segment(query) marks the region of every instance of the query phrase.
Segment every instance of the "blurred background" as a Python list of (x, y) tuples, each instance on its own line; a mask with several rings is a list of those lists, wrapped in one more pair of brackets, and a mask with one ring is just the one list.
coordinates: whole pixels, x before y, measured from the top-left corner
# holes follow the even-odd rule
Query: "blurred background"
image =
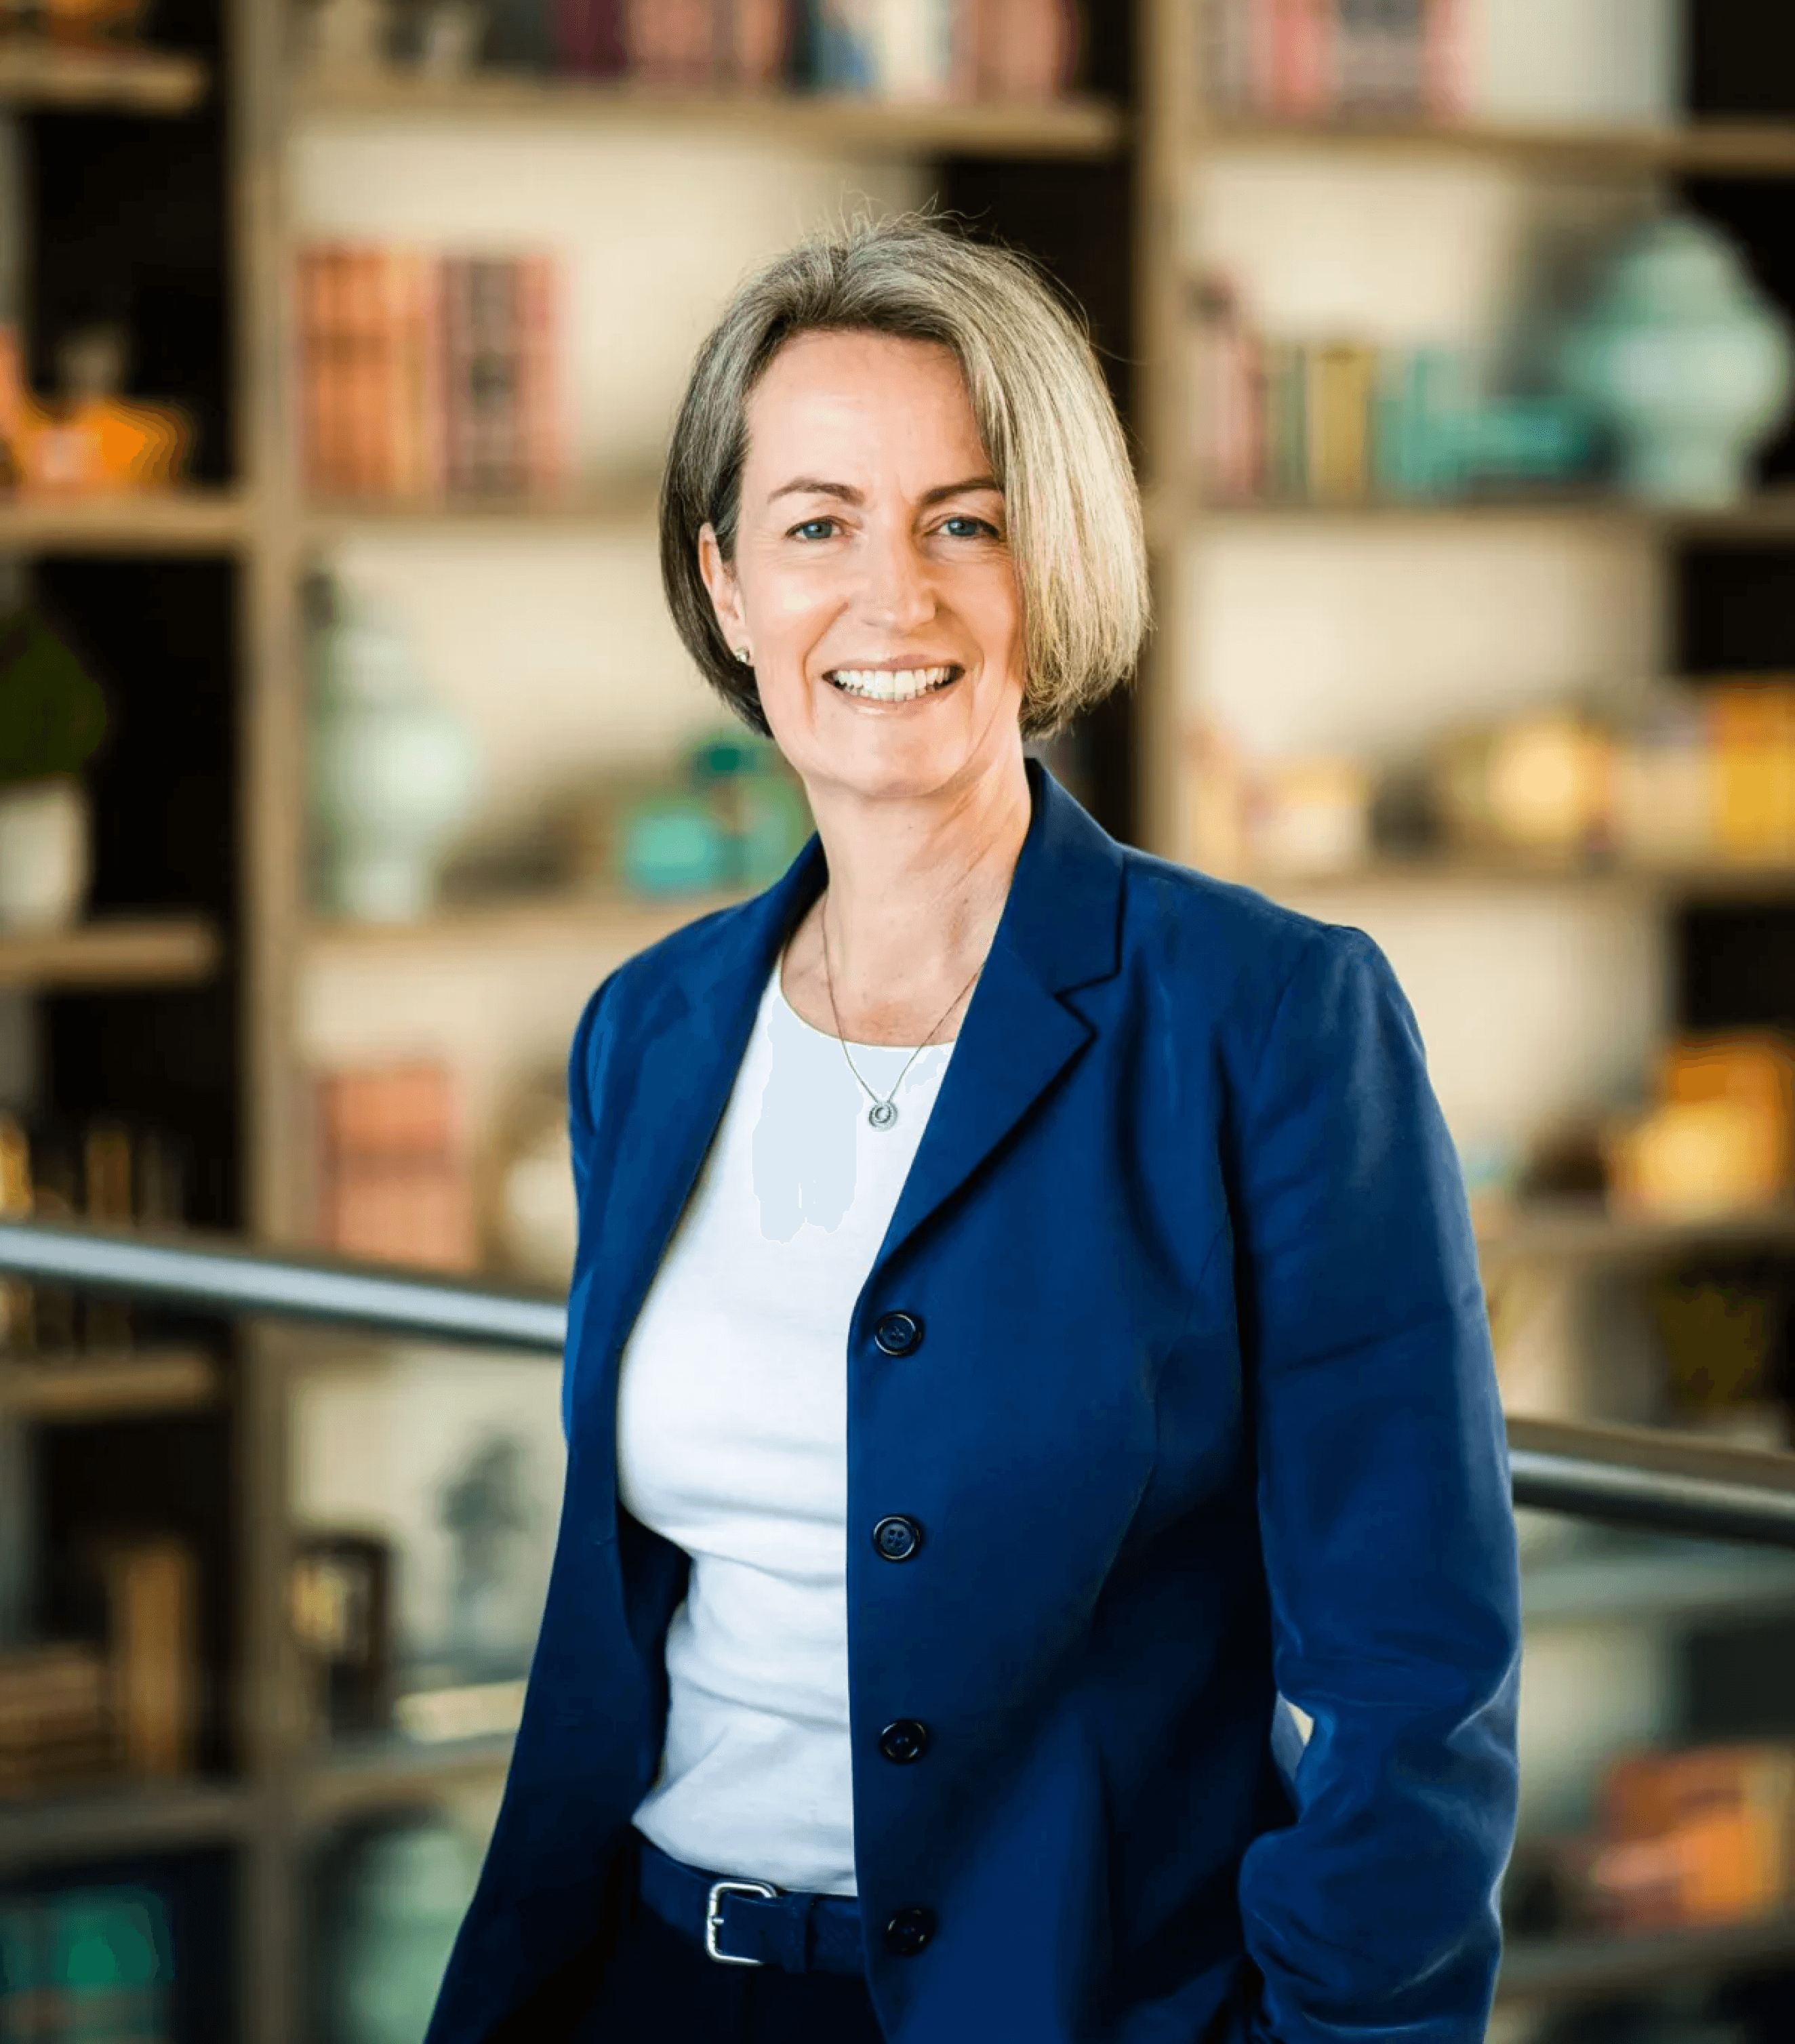
[[(1119, 836), (1372, 932), (1409, 988), (1472, 1192), (1509, 1412), (1670, 1429), (1788, 1455), (1795, 1161), (1795, 17), (1778, 0), (13, 0), (0, 15), (0, 1212), (186, 1229), (555, 1287), (573, 1254), (562, 1066), (584, 997), (623, 956), (779, 872), (809, 830), (801, 790), (700, 686), (662, 613), (652, 524), (656, 469), (690, 351), (748, 265), (844, 211), (934, 203), (1036, 256), (1088, 313), (1147, 486), (1160, 623), (1140, 684), (1050, 749), (1053, 767)], [(552, 1361), (177, 1316), (0, 1278), (0, 2038), (129, 2044), (416, 2044), (495, 1808), (552, 1550), (563, 1452)], [(1528, 1513), (1523, 1812), (1494, 2039), (1755, 2044), (1795, 2036), (1795, 1556), (1612, 1531)]]

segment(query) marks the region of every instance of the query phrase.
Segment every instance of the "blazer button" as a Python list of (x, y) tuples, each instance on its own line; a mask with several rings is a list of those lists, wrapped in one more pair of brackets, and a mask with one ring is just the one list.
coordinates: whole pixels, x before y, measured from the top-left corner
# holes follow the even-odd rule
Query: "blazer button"
[(920, 1760), (927, 1751), (930, 1739), (927, 1727), (917, 1720), (898, 1720), (885, 1727), (878, 1740), (880, 1753), (889, 1761), (898, 1764), (907, 1764)]
[(887, 1923), (883, 1934), (886, 1949), (896, 1956), (909, 1957), (920, 1954), (932, 1938), (936, 1922), (932, 1912), (922, 1908), (907, 1908), (898, 1911)]
[(876, 1347), (887, 1356), (899, 1357), (911, 1354), (920, 1344), (922, 1334), (921, 1324), (916, 1317), (905, 1312), (894, 1312), (882, 1316), (874, 1329)]
[(873, 1541), (878, 1554), (890, 1562), (904, 1562), (914, 1556), (921, 1544), (922, 1531), (917, 1522), (901, 1516), (890, 1516), (879, 1520), (873, 1530)]

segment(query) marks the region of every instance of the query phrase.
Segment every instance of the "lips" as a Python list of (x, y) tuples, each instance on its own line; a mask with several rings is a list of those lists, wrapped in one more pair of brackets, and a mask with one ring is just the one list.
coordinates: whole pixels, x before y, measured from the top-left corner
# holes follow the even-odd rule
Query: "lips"
[(949, 664), (898, 670), (840, 668), (828, 671), (825, 678), (840, 692), (864, 699), (891, 702), (909, 701), (949, 686), (963, 671), (959, 666)]

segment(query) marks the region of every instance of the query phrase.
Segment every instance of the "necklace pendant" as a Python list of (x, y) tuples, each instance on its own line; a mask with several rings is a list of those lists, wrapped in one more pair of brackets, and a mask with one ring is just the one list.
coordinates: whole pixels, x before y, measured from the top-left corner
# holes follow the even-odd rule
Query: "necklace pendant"
[(888, 1099), (874, 1102), (869, 1110), (867, 1116), (869, 1123), (874, 1129), (885, 1130), (892, 1127), (898, 1120), (898, 1111), (893, 1101)]

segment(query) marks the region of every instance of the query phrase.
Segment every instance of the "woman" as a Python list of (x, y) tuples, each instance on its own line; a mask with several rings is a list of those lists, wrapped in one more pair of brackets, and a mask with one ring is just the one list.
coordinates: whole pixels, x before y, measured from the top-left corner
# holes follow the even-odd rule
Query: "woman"
[(675, 431), (663, 499), (663, 574), (677, 625), (707, 676), (802, 777), (818, 836), (768, 893), (686, 929), (613, 974), (588, 1005), (569, 1067), (581, 1233), (567, 1341), (567, 1486), (554, 1574), (503, 1811), (430, 2034), (434, 2044), (509, 2038), (1059, 2044), (1482, 2038), (1499, 1945), (1494, 1898), (1514, 1820), (1518, 1588), (1503, 1433), (1463, 1193), (1408, 1007), (1371, 942), (1117, 845), (1023, 752), (1131, 668), (1147, 618), (1139, 509), (1120, 431), (1086, 341), (1025, 265), (912, 221), (798, 248), (741, 288), (700, 352)]

